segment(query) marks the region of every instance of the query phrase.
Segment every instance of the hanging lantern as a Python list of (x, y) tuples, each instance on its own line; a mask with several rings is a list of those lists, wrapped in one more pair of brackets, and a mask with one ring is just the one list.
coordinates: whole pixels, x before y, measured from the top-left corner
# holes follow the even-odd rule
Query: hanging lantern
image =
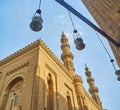
[(77, 38), (74, 40), (75, 46), (76, 44), (76, 49), (81, 50), (85, 48), (85, 44), (83, 43), (83, 39), (81, 38)]
[(30, 24), (30, 28), (34, 31), (37, 32), (41, 30), (42, 29), (42, 25), (43, 21), (41, 15), (41, 10), (39, 8), (34, 15)]
[(32, 19), (31, 24), (30, 22), (30, 27), (33, 31), (37, 32), (41, 30), (42, 29), (42, 25), (43, 21), (41, 17), (39, 16), (34, 16)]
[(118, 81), (120, 81), (120, 70), (116, 70), (115, 75), (116, 73)]
[(74, 43), (76, 45), (76, 49), (79, 50), (83, 50), (85, 48), (85, 44), (83, 43), (83, 39), (81, 37), (79, 33), (75, 28), (72, 17), (69, 11), (68, 11), (70, 18), (74, 31), (73, 30)]
[(80, 35), (76, 29), (75, 28), (73, 32), (74, 34), (73, 33), (74, 38), (74, 42), (76, 46), (76, 49), (81, 50), (83, 50), (85, 47), (85, 43), (84, 45), (83, 40), (80, 36)]

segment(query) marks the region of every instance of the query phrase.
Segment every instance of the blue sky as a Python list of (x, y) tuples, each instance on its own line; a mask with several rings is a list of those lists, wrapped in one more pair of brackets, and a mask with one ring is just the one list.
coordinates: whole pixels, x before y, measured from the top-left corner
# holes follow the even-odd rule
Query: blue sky
[[(60, 41), (61, 35), (63, 31), (68, 37), (70, 43), (71, 49), (74, 55), (74, 64), (77, 75), (78, 74), (82, 76), (85, 88), (88, 90), (88, 85), (86, 81), (85, 71), (84, 68), (84, 64), (86, 63), (90, 69), (95, 80), (95, 84), (99, 89), (99, 95), (101, 99), (104, 108), (108, 109), (109, 110), (120, 110), (120, 104), (119, 106), (120, 99), (119, 95), (120, 91), (120, 85), (116, 78), (115, 72), (109, 60), (110, 60), (102, 46), (95, 33), (91, 28), (76, 17), (73, 14), (72, 16), (75, 26), (81, 35), (86, 45), (85, 49), (81, 51), (76, 50), (73, 40), (72, 32), (73, 30), (68, 13), (68, 11), (61, 6), (56, 2), (53, 0), (42, 0), (41, 8), (42, 10), (42, 16), (44, 21), (43, 23), (43, 27), (42, 31), (38, 32), (34, 32), (29, 28), (29, 24), (33, 15), (38, 7), (39, 0), (0, 0), (0, 54), (0, 59), (2, 59), (13, 53), (36, 40), (41, 38), (55, 54), (60, 60), (61, 51), (62, 52), (60, 48)], [(68, 0), (66, 1), (70, 4), (77, 10), (94, 23), (96, 23), (95, 22), (81, 2), (81, 0)], [(102, 39), (106, 47), (110, 53), (113, 58), (113, 55), (106, 40), (101, 36)], [(118, 69), (117, 65), (116, 66)]]

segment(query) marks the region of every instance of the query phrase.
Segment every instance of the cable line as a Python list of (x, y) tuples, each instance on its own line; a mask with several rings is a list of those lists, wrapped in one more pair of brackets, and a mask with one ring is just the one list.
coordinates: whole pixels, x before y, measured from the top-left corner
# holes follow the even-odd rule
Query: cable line
[(40, 9), (41, 5), (41, 0), (39, 1), (39, 5), (38, 9)]
[(68, 11), (69, 16), (72, 24), (74, 31), (75, 29), (75, 28), (72, 17), (70, 11)]
[(95, 32), (99, 40), (106, 52), (110, 59), (110, 61), (115, 71), (116, 76), (117, 74), (117, 78), (120, 82), (120, 68), (118, 71), (116, 68), (114, 62), (114, 58), (113, 60), (110, 54), (105, 46), (103, 42), (96, 31)]

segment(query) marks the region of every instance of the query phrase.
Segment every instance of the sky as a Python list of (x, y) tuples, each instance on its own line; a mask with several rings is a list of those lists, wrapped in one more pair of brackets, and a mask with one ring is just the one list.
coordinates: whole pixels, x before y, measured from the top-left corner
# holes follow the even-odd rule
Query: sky
[[(74, 65), (76, 73), (80, 75), (83, 79), (83, 83), (86, 90), (88, 90), (89, 87), (86, 81), (85, 70), (85, 66), (83, 65), (87, 64), (95, 80), (95, 84), (98, 88), (99, 90), (99, 94), (103, 107), (104, 108), (110, 110), (120, 110), (120, 104), (119, 106), (120, 99), (119, 95), (120, 91), (120, 83), (118, 80), (117, 82), (117, 77), (107, 54), (96, 35), (94, 30), (89, 27), (89, 26), (79, 19), (76, 16), (72, 15), (73, 21), (76, 28), (80, 34), (84, 41), (86, 46), (85, 49), (80, 51), (76, 49), (73, 40), (73, 33), (72, 35), (73, 30), (69, 15), (68, 16), (68, 11), (56, 2), (53, 0), (42, 0), (41, 2), (41, 6), (43, 22), (43, 29), (39, 32), (34, 32), (30, 29), (29, 25), (34, 14), (38, 7), (39, 1), (40, 0), (0, 0), (0, 60), (1, 60), (20, 49), (37, 40), (41, 38), (59, 59), (61, 55), (62, 51), (61, 52), (60, 45), (61, 45), (60, 40), (62, 32), (64, 32), (67, 36), (68, 37), (71, 48), (71, 50), (74, 55)], [(78, 11), (91, 21), (97, 25), (96, 23), (80, 0), (66, 0), (66, 2), (72, 6)], [(114, 57), (109, 46), (107, 41), (106, 40), (103, 36), (99, 35), (109, 52), (113, 59)], [(117, 63), (115, 63), (116, 68), (118, 69)]]

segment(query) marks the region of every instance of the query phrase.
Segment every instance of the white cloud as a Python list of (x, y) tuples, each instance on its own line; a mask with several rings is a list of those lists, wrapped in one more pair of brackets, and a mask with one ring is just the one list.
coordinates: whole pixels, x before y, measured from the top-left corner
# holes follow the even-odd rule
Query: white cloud
[(54, 18), (55, 22), (56, 23), (63, 24), (67, 22), (66, 17), (65, 15), (60, 15)]

